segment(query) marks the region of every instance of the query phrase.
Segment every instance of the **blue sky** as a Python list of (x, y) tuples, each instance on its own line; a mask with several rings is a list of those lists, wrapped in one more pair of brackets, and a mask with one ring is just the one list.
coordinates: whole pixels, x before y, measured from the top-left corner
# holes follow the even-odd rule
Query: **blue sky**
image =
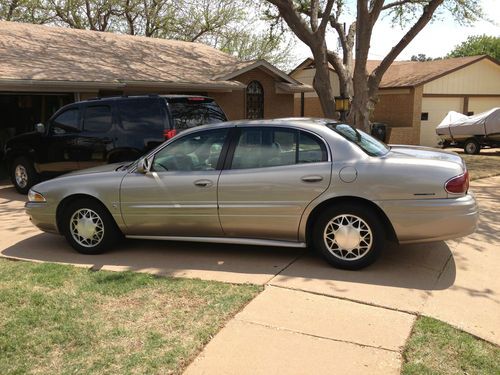
[[(454, 46), (462, 42), (470, 35), (485, 34), (495, 36), (500, 36), (500, 0), (482, 0), (482, 5), (486, 15), (490, 18), (491, 21), (481, 20), (470, 26), (460, 26), (449, 16), (444, 16), (426, 26), (399, 56), (397, 60), (409, 60), (411, 56), (419, 53), (423, 53), (431, 57), (442, 57), (452, 50)], [(389, 19), (383, 19), (378, 21), (373, 33), (369, 59), (382, 59), (399, 40), (404, 35), (404, 31), (398, 26), (392, 26)], [(307, 46), (298, 41), (296, 50), (297, 58), (299, 61), (311, 55), (310, 51)], [(352, 21), (352, 15), (351, 18), (346, 18), (347, 22)]]

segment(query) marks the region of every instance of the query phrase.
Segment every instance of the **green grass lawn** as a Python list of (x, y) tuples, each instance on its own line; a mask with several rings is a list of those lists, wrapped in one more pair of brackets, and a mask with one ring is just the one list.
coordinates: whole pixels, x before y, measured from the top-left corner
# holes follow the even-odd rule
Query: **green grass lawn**
[(412, 334), (403, 353), (404, 361), (402, 375), (421, 375), (440, 374), (444, 375), (459, 374), (482, 374), (487, 375), (500, 374), (500, 347), (476, 338), (471, 335), (454, 328), (447, 324), (431, 318), (420, 317), (417, 321)]
[(0, 374), (125, 374), (161, 374), (180, 373), (219, 329), (262, 289), (256, 285), (237, 285), (188, 279), (164, 278), (130, 272), (118, 273), (102, 271), (96, 272), (70, 266), (21, 262), (0, 259)]

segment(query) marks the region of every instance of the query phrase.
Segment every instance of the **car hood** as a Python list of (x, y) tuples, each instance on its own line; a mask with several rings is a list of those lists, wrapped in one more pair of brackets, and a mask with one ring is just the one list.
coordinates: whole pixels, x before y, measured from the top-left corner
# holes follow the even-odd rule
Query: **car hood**
[(119, 169), (122, 166), (130, 164), (131, 163), (123, 162), (119, 162), (121, 163), (116, 163), (103, 165), (95, 167), (79, 170), (63, 175), (66, 176), (73, 176), (91, 174), (96, 174), (115, 171)]
[(455, 163), (460, 165), (464, 167), (464, 163), (462, 158), (458, 154), (451, 152), (438, 150), (434, 148), (418, 146), (394, 145), (390, 145), (391, 149), (389, 156), (393, 157), (412, 158), (431, 160), (446, 161)]

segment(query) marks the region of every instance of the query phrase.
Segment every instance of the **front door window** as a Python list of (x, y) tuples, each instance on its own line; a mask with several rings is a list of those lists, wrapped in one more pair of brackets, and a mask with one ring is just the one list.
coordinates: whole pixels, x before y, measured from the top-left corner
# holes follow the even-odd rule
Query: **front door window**
[(152, 169), (157, 172), (172, 171), (209, 171), (217, 169), (217, 165), (228, 130), (225, 129), (214, 131), (198, 132), (194, 134), (186, 136), (168, 145), (156, 154), (153, 162)]

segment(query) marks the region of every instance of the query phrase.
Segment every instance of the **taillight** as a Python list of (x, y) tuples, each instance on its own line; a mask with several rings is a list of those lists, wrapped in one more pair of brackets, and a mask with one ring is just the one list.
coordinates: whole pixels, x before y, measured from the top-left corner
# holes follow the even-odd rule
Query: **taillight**
[(173, 129), (169, 130), (164, 130), (164, 136), (166, 140), (173, 138), (177, 133), (177, 131), (176, 129)]
[(465, 173), (458, 176), (452, 178), (445, 183), (445, 189), (448, 193), (457, 194), (467, 193), (469, 186), (469, 176), (468, 171), (465, 171)]

